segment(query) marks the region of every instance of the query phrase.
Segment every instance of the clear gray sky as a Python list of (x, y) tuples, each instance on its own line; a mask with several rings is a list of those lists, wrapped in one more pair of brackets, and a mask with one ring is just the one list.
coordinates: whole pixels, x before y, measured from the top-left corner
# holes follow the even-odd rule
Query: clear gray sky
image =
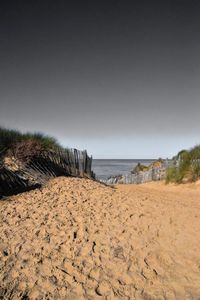
[(118, 0), (96, 1), (36, 1), (2, 1), (0, 5), (0, 125), (25, 131), (40, 131), (54, 136), (64, 145), (81, 149), (85, 148), (96, 158), (143, 158), (170, 157), (183, 148), (189, 148), (200, 142), (200, 33), (200, 1), (196, 0), (134, 1)]

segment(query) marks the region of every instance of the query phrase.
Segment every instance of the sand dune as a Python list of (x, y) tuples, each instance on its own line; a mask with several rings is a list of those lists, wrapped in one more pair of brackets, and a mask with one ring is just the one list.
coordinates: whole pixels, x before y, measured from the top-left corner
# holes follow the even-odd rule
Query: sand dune
[(111, 188), (90, 180), (73, 178), (56, 178), (49, 182), (46, 187), (16, 196), (0, 203), (0, 299), (126, 299), (146, 299), (150, 300), (165, 299), (200, 299), (200, 185), (196, 184), (176, 186), (171, 185), (166, 186), (162, 183), (151, 183), (137, 186), (131, 185), (120, 185), (115, 188)]

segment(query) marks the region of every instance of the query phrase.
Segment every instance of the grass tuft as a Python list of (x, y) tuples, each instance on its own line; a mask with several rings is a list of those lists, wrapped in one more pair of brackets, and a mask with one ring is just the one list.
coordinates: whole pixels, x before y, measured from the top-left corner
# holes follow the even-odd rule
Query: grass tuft
[(20, 131), (7, 129), (2, 127), (0, 127), (0, 153), (4, 152), (4, 151), (12, 149), (18, 147), (15, 145), (22, 143), (29, 143), (26, 145), (30, 145), (30, 142), (40, 145), (42, 149), (48, 150), (53, 149), (58, 149), (63, 150), (63, 147), (58, 143), (56, 139), (50, 136), (40, 133), (21, 133)]
[(167, 170), (166, 181), (167, 183), (172, 182), (178, 183), (191, 182), (195, 181), (199, 179), (200, 179), (200, 145), (198, 145), (188, 150), (183, 150), (178, 153), (173, 159), (173, 165), (168, 168)]

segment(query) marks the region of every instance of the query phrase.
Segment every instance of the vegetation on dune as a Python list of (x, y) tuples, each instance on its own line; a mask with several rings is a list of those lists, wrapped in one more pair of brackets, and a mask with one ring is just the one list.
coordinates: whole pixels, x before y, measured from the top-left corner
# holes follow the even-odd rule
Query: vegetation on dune
[(149, 169), (148, 166), (144, 165), (140, 163), (138, 163), (131, 172), (133, 174), (138, 174), (140, 172), (147, 171)]
[(30, 161), (32, 157), (38, 157), (44, 149), (44, 148), (39, 141), (28, 139), (30, 140), (19, 141), (13, 144), (5, 153), (6, 153), (6, 157), (13, 157), (16, 159), (25, 163)]
[(78, 151), (77, 149), (68, 149), (64, 148), (53, 138), (40, 133), (21, 133), (15, 130), (10, 130), (0, 127), (0, 198), (30, 190), (42, 186), (51, 178), (61, 176), (69, 176), (90, 178), (95, 180), (95, 175), (91, 169), (92, 163), (92, 157), (88, 157), (86, 150), (82, 151)]
[(161, 168), (164, 162), (165, 161), (161, 158), (159, 158), (159, 159), (153, 162), (150, 165), (146, 166), (148, 165), (144, 165), (139, 162), (134, 168), (131, 172), (133, 174), (138, 174), (138, 173), (151, 170), (153, 168)]
[(13, 155), (19, 158), (21, 157), (25, 158), (31, 156), (29, 155), (34, 155), (38, 154), (41, 150), (58, 149), (63, 149), (61, 145), (57, 142), (57, 140), (50, 136), (42, 134), (43, 133), (22, 133), (16, 130), (5, 129), (5, 128), (0, 127), (0, 153), (5, 153), (6, 151), (8, 155)]
[(174, 158), (173, 156), (173, 165), (171, 166), (167, 169), (166, 180), (167, 183), (172, 182), (179, 183), (196, 181), (196, 180), (200, 179), (200, 145), (198, 145), (189, 150), (183, 150), (178, 153)]

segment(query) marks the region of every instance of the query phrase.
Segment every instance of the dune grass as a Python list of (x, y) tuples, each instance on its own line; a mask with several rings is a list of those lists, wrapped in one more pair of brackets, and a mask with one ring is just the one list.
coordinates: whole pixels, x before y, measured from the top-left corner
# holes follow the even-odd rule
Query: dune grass
[(200, 145), (198, 145), (188, 150), (183, 150), (178, 153), (173, 159), (173, 165), (168, 168), (167, 170), (166, 181), (167, 183), (172, 182), (179, 183), (188, 182), (192, 182), (197, 180), (200, 179)]
[(63, 149), (61, 145), (58, 143), (56, 139), (50, 136), (46, 135), (42, 133), (21, 133), (20, 131), (8, 129), (1, 127), (0, 128), (0, 153), (10, 148), (18, 142), (27, 141), (35, 141), (41, 144), (42, 148), (47, 149)]

